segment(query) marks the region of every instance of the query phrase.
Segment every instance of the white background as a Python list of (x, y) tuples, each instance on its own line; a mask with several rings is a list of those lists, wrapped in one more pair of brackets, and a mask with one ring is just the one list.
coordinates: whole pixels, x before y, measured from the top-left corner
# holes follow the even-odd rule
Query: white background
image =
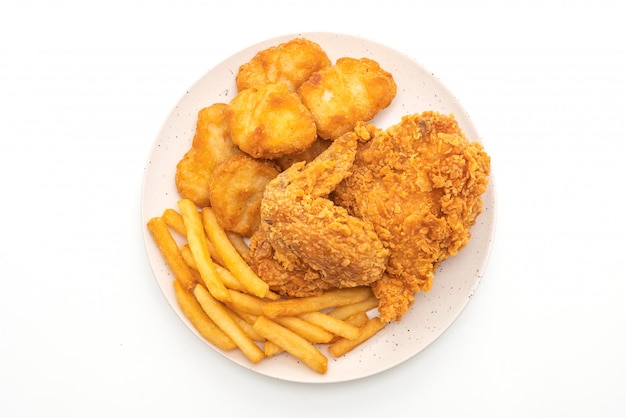
[[(0, 233), (0, 417), (207, 417), (222, 409), (222, 416), (395, 416), (413, 414), (423, 417), (625, 417), (626, 343), (625, 198), (626, 51), (622, 9), (617, 1), (561, 2), (557, 1), (409, 2), (388, 0), (348, 2), (242, 1), (4, 1), (0, 7)], [(489, 265), (478, 291), (454, 325), (423, 353), (386, 372), (354, 382), (326, 385), (295, 384), (264, 377), (224, 360), (184, 327), (162, 296), (146, 259), (140, 219), (140, 200), (143, 172), (153, 140), (173, 106), (195, 81), (227, 56), (268, 37), (307, 31), (339, 32), (376, 40), (409, 55), (436, 75), (457, 97), (471, 117), (492, 160), (498, 206), (497, 233)]]

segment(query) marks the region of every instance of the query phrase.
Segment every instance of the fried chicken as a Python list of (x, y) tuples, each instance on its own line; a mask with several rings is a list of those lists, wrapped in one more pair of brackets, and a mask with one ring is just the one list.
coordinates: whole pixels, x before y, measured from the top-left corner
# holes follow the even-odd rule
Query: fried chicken
[(325, 51), (316, 43), (304, 38), (296, 38), (286, 42), (260, 51), (248, 62), (242, 65), (238, 71), (236, 78), (236, 84), (239, 91), (266, 84), (282, 83), (288, 86), (290, 90), (294, 91), (315, 72), (332, 65)]
[(399, 320), (413, 302), (414, 292), (431, 290), (435, 269), (444, 259), (457, 253), (470, 239), (470, 229), (482, 209), (481, 195), (486, 191), (491, 161), (479, 143), (468, 141), (453, 116), (447, 116), (431, 111), (404, 117), (400, 123), (383, 131), (370, 126), (366, 128), (373, 139), (359, 143), (351, 175), (336, 187), (334, 197), (337, 204), (347, 208), (352, 215), (372, 222), (379, 238), (390, 251), (385, 274), (381, 279), (372, 284), (372, 288), (379, 300), (379, 312), (383, 321)]
[(232, 142), (228, 134), (228, 130), (224, 115), (224, 111), (227, 105), (223, 103), (216, 103), (199, 111), (194, 135), (191, 147), (176, 166), (175, 183), (181, 197), (189, 199), (200, 207), (210, 206), (210, 197), (209, 186), (214, 171), (217, 166), (231, 157), (241, 152)]
[(251, 264), (260, 276), (269, 283), (272, 290), (288, 296), (307, 296), (332, 287), (338, 288), (368, 285), (380, 278), (384, 272), (389, 252), (378, 237), (371, 222), (350, 215), (346, 209), (335, 205), (327, 197), (340, 182), (350, 175), (357, 147), (357, 135), (351, 132), (337, 139), (323, 152), (310, 163), (298, 162), (280, 174), (266, 186), (261, 206), (261, 226), (251, 239)]

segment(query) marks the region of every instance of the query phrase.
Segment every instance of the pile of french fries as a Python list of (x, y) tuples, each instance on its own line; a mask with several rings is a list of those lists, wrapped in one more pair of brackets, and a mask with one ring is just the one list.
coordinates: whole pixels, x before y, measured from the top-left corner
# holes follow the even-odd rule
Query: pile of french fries
[[(239, 349), (254, 364), (285, 351), (318, 373), (325, 374), (328, 368), (328, 357), (320, 351), (320, 345), (326, 345), (331, 356), (340, 357), (370, 338), (387, 325), (377, 316), (369, 317), (367, 312), (378, 306), (378, 301), (368, 286), (345, 289), (329, 290), (319, 296), (285, 299), (270, 290), (268, 285), (254, 273), (248, 262), (249, 249), (244, 239), (221, 228), (211, 208), (199, 208), (190, 200), (182, 199), (177, 202), (178, 210), (169, 207), (160, 217), (151, 218), (147, 226), (156, 244), (174, 275), (173, 285), (178, 303), (183, 313), (206, 340), (223, 350)], [(182, 239), (176, 240), (171, 232), (181, 235)]]

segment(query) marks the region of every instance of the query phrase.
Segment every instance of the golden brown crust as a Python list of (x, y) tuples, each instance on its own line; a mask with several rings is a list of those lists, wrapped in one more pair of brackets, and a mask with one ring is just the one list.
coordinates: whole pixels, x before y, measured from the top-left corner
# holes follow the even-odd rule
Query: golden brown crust
[(332, 140), (352, 130), (359, 121), (369, 121), (381, 110), (389, 106), (396, 94), (396, 85), (391, 74), (381, 68), (376, 61), (366, 58), (358, 59), (346, 57), (338, 59), (335, 65), (325, 68), (313, 74), (298, 90), (301, 100), (314, 116), (319, 136), (324, 139)]
[(236, 79), (238, 91), (266, 84), (282, 83), (288, 86), (290, 90), (294, 91), (315, 72), (330, 65), (330, 61), (326, 53), (318, 44), (304, 38), (297, 38), (290, 41), (258, 52), (251, 60), (240, 67)]
[(225, 230), (234, 232), (246, 237), (251, 236), (259, 226), (260, 220), (260, 205), (264, 189), (269, 181), (276, 177), (279, 172), (276, 166), (269, 161), (254, 159), (243, 153), (239, 153), (217, 167), (209, 186), (211, 206), (220, 224)]
[(224, 110), (227, 105), (221, 102), (199, 110), (194, 138), (190, 149), (177, 164), (175, 178), (176, 187), (181, 196), (190, 200), (200, 207), (204, 207), (210, 205), (209, 194), (209, 184), (215, 167), (232, 156), (240, 152), (230, 139), (226, 122), (224, 116)]
[[(370, 141), (360, 144), (351, 176), (342, 182), (335, 190), (336, 200), (353, 214), (372, 221), (379, 237), (391, 251), (385, 277), (372, 288), (381, 302), (379, 309), (385, 320), (396, 319), (405, 313), (411, 301), (413, 292), (430, 290), (436, 268), (442, 260), (457, 253), (470, 240), (470, 229), (481, 211), (482, 203), (481, 195), (486, 191), (491, 162), (480, 144), (468, 141), (453, 117), (432, 112), (407, 116), (397, 125), (376, 133)], [(405, 287), (401, 291), (399, 284)]]
[[(327, 197), (338, 183), (349, 175), (356, 151), (357, 134), (349, 133), (334, 141), (326, 150), (310, 163), (296, 163), (271, 181), (266, 188), (261, 207), (262, 225), (259, 230), (262, 236), (257, 236), (255, 240), (268, 242), (273, 250), (272, 258), (287, 270), (295, 270), (309, 274), (306, 279), (307, 291), (331, 287), (338, 288), (368, 285), (380, 278), (384, 270), (388, 254), (370, 222), (350, 215), (344, 208), (335, 205)], [(287, 294), (294, 296), (303, 283), (302, 275), (279, 275), (267, 278), (268, 273), (282, 271), (273, 267), (265, 271), (258, 271), (261, 277), (271, 283), (276, 291), (293, 292)], [(257, 268), (262, 267), (261, 258), (267, 258), (266, 253), (259, 253), (256, 246), (251, 247), (251, 257)], [(317, 275), (317, 280), (313, 283), (310, 269)]]
[(232, 140), (241, 150), (256, 158), (270, 159), (299, 152), (309, 147), (318, 138), (313, 117), (308, 109), (303, 105), (298, 96), (283, 84), (267, 84), (257, 87), (249, 88), (237, 94), (226, 108), (225, 113)]

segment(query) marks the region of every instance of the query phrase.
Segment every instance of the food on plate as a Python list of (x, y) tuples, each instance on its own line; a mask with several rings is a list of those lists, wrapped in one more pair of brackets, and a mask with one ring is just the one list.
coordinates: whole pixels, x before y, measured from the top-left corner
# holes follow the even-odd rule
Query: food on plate
[(226, 119), (233, 143), (243, 151), (255, 158), (271, 159), (303, 151), (311, 145), (317, 138), (317, 132), (315, 122), (311, 113), (304, 105), (297, 94), (290, 90), (285, 84), (277, 83), (262, 85), (246, 89), (238, 93), (231, 101), (225, 110)]
[(230, 139), (227, 133), (227, 125), (223, 114), (226, 104), (217, 103), (202, 109), (198, 112), (196, 128), (191, 147), (177, 165), (175, 179), (177, 190), (182, 197), (190, 200), (200, 207), (209, 206), (209, 184), (215, 167), (235, 154), (240, 152)]
[(274, 343), (300, 360), (315, 371), (321, 374), (326, 373), (328, 366), (328, 358), (322, 354), (314, 344), (308, 341), (303, 337), (265, 317), (259, 316), (254, 325), (254, 329), (260, 334), (268, 340)]
[(248, 237), (252, 235), (258, 227), (260, 222), (260, 205), (263, 193), (267, 183), (276, 177), (279, 173), (279, 169), (272, 162), (253, 158), (244, 153), (238, 153), (219, 165), (214, 171), (209, 184), (210, 205), (215, 213), (222, 227), (227, 230)]
[(290, 154), (274, 159), (273, 162), (278, 165), (281, 170), (285, 170), (290, 167), (294, 164), (298, 162), (309, 162), (316, 158), (322, 152), (331, 144), (331, 141), (325, 140), (318, 138), (307, 148), (303, 151), (295, 154)]
[(193, 293), (183, 285), (177, 278), (173, 283), (177, 302), (184, 314), (203, 337), (221, 349), (228, 351), (238, 347), (231, 338), (223, 332), (221, 328), (207, 315)]
[(358, 122), (371, 120), (379, 111), (389, 106), (396, 94), (396, 85), (392, 75), (381, 67), (376, 61), (368, 58), (357, 59), (349, 57), (344, 57), (337, 60), (335, 64), (325, 68), (313, 74), (297, 91), (303, 102), (313, 115), (319, 136), (324, 139), (332, 140), (352, 130)]
[(370, 338), (385, 327), (386, 323), (379, 317), (373, 317), (366, 322), (360, 329), (359, 335), (355, 338), (342, 338), (336, 341), (329, 346), (329, 351), (332, 356), (336, 358), (341, 356), (347, 353)]
[[(287, 271), (305, 264), (317, 274), (308, 276), (320, 284), (319, 290), (329, 287), (351, 287), (370, 284), (382, 277), (389, 252), (383, 245), (370, 222), (350, 215), (345, 208), (335, 205), (328, 197), (338, 183), (350, 175), (350, 171), (356, 152), (357, 134), (348, 133), (333, 142), (326, 150), (310, 163), (296, 163), (267, 184), (261, 205), (261, 224), (256, 233), (257, 237), (251, 240), (251, 263), (256, 266), (265, 259), (263, 249), (257, 254), (258, 242), (268, 242), (274, 250), (273, 258)], [(291, 296), (301, 294), (300, 279), (305, 276), (278, 273), (275, 277), (267, 277), (275, 269), (260, 269), (256, 271), (269, 283), (274, 291)], [(288, 282), (282, 283), (275, 282), (283, 279)]]
[[(364, 338), (361, 329), (368, 321), (354, 322), (353, 317), (365, 315), (372, 292), (369, 287), (331, 290), (317, 297), (279, 300), (277, 295), (267, 290), (267, 285), (251, 271), (230, 241), (225, 230), (220, 227), (210, 208), (196, 208), (190, 200), (183, 199), (178, 202), (181, 214), (170, 207), (164, 212), (173, 224), (180, 226), (179, 217), (185, 225), (177, 231), (197, 244), (191, 245), (175, 241), (163, 216), (150, 219), (148, 226), (166, 261), (174, 273), (188, 278), (184, 282), (174, 277), (173, 286), (177, 301), (183, 313), (202, 336), (217, 347), (227, 351), (238, 347), (251, 362), (255, 363), (285, 351), (299, 359), (317, 373), (326, 373), (328, 360), (315, 345), (341, 341), (347, 337)], [(208, 286), (210, 280), (204, 280), (198, 272), (202, 265), (211, 266), (217, 280), (224, 286), (227, 295), (218, 300)], [(217, 249), (219, 260), (211, 260), (207, 249), (193, 252), (192, 248), (202, 247), (202, 241)], [(355, 314), (348, 319), (336, 314), (342, 307)], [(328, 313), (320, 312), (330, 309)]]
[(193, 288), (193, 293), (199, 303), (208, 316), (221, 328), (224, 333), (230, 337), (252, 363), (257, 363), (264, 358), (264, 353), (255, 343), (243, 330), (226, 307), (213, 297), (209, 291), (199, 284)]
[(331, 357), (341, 357), (377, 334), (390, 321), (400, 321), (414, 300), (416, 292), (431, 290), (438, 264), (463, 248), (471, 237), (470, 231), (482, 209), (482, 194), (486, 191), (491, 160), (480, 144), (467, 139), (453, 116), (430, 111), (403, 116), (398, 124), (382, 130), (369, 121), (393, 101), (397, 88), (393, 76), (372, 59), (341, 57), (333, 65), (320, 45), (300, 38), (261, 51), (241, 66), (236, 77), (238, 92), (229, 104), (217, 103), (200, 109), (191, 147), (176, 166), (175, 183), (181, 198), (176, 208), (165, 208), (162, 215), (149, 220), (147, 227), (172, 274), (172, 287), (182, 313), (205, 339), (224, 351), (238, 348), (254, 364), (285, 351), (319, 373), (326, 373), (329, 359), (318, 347), (325, 344)]
[(214, 266), (214, 262), (210, 255), (207, 243), (206, 236), (201, 216), (196, 206), (189, 199), (182, 199), (178, 201), (178, 206), (181, 212), (187, 233), (187, 238), (191, 252), (193, 256), (196, 267), (206, 287), (214, 297), (221, 301), (229, 301), (229, 296), (228, 291), (222, 280), (218, 275)]
[(254, 273), (249, 265), (245, 262), (228, 237), (225, 231), (220, 226), (212, 209), (207, 207), (202, 209), (202, 220), (205, 232), (215, 247), (222, 261), (229, 270), (250, 293), (259, 297), (266, 297), (269, 292), (269, 286)]
[(296, 38), (289, 41), (258, 52), (251, 60), (240, 67), (236, 77), (236, 84), (239, 91), (249, 88), (267, 84), (282, 83), (288, 86), (290, 90), (294, 91), (315, 72), (330, 65), (331, 63), (325, 51), (316, 43), (304, 38)]
[(490, 159), (480, 144), (467, 139), (453, 116), (429, 111), (404, 117), (400, 123), (385, 130), (369, 128), (370, 140), (359, 143), (351, 175), (335, 188), (335, 200), (353, 215), (372, 222), (378, 237), (390, 251), (385, 275), (371, 286), (380, 301), (381, 318), (386, 321), (399, 319), (406, 312), (415, 292), (431, 290), (436, 267), (445, 259), (457, 253), (470, 239), (470, 231), (482, 209), (482, 195), (486, 190), (490, 168)]

